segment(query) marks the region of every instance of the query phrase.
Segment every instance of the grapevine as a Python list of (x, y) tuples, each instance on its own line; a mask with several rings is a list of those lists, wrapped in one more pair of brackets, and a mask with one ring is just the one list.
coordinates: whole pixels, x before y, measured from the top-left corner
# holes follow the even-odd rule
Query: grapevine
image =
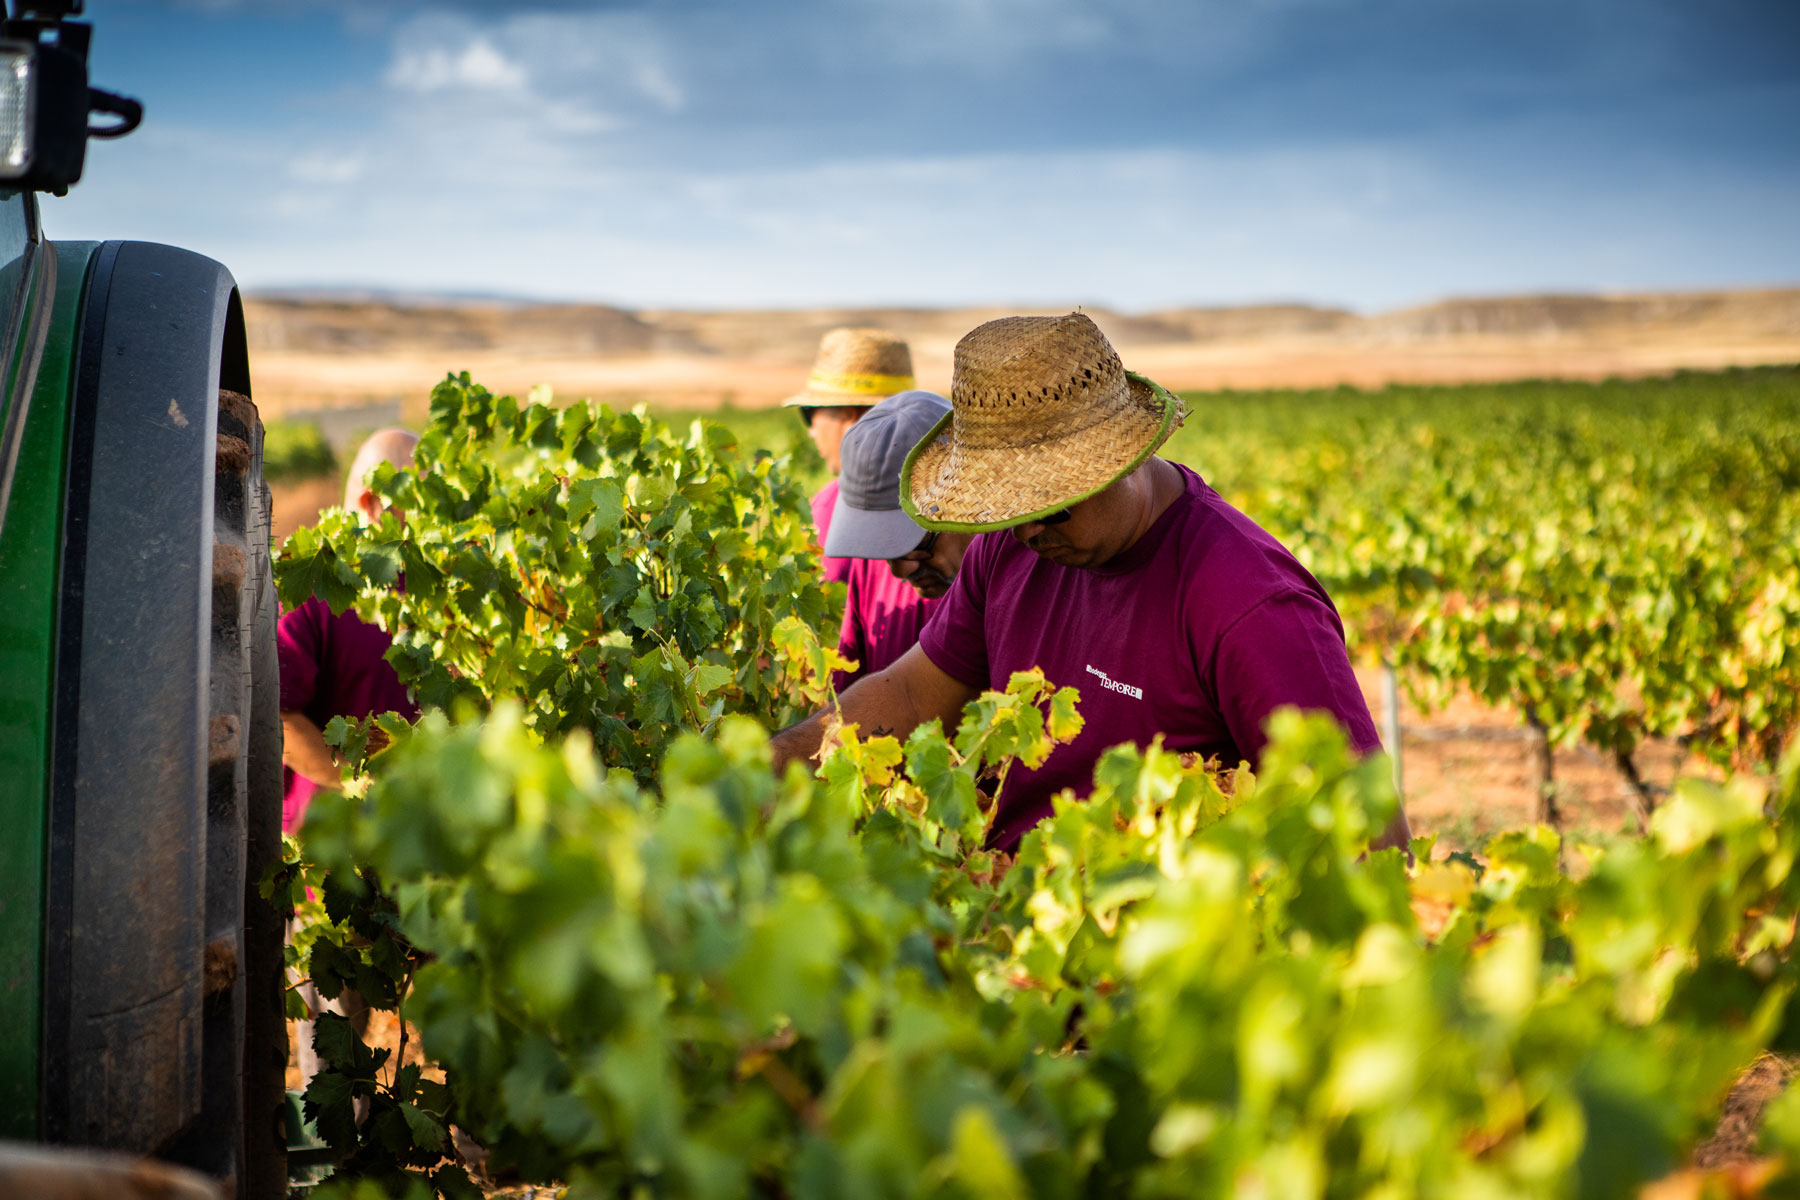
[[(980, 774), (1039, 759), (1081, 727), (1077, 694), (1030, 672), (973, 702), (954, 731), (928, 724), (902, 742), (846, 729), (819, 772), (770, 773), (766, 729), (829, 701), (834, 596), (815, 582), (801, 493), (781, 462), (702, 422), (680, 437), (644, 414), (496, 399), (462, 376), (440, 384), (416, 464), (376, 477), (394, 512), (373, 526), (342, 514), (291, 540), (278, 567), (285, 596), (350, 604), (397, 634), (393, 660), (430, 710), (416, 728), (391, 717), (329, 729), (356, 783), (315, 802), (300, 860), (268, 885), (312, 913), (294, 963), (325, 988), (354, 985), (416, 1027), (439, 1074), (403, 1066), (326, 1020), (308, 1109), (342, 1152), (337, 1183), (467, 1194), (450, 1127), (485, 1147), (490, 1169), (570, 1185), (572, 1196), (1625, 1195), (1680, 1166), (1752, 1056), (1800, 1042), (1793, 940), (1800, 895), (1800, 752), (1782, 756), (1800, 662), (1794, 493), (1800, 436), (1766, 415), (1792, 396), (1791, 373), (1768, 372), (1738, 415), (1699, 404), (1610, 431), (1605, 390), (1583, 411), (1522, 407), (1423, 417), (1404, 400), (1294, 434), (1317, 410), (1271, 411), (1170, 448), (1296, 549), (1337, 598), (1358, 648), (1398, 659), (1422, 689), (1454, 685), (1521, 707), (1555, 739), (1583, 738), (1629, 757), (1643, 737), (1679, 735), (1738, 774), (1677, 783), (1645, 805), (1646, 837), (1585, 842), (1543, 826), (1498, 835), (1472, 856), (1366, 851), (1398, 803), (1385, 762), (1357, 759), (1328, 720), (1281, 712), (1255, 772), (1182, 761), (1157, 745), (1108, 751), (1085, 801), (1066, 796), (1009, 860), (987, 851)], [(1773, 1176), (1800, 1162), (1800, 1101), (1779, 1101), (1764, 1134)]]

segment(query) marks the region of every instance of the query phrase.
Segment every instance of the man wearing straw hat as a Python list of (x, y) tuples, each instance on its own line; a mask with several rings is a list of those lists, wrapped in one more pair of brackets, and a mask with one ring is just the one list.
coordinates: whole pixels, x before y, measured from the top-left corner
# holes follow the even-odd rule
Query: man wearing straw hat
[[(1009, 317), (979, 326), (956, 346), (950, 413), (909, 453), (900, 488), (903, 508), (927, 529), (976, 534), (954, 583), (915, 647), (891, 667), (858, 682), (839, 698), (843, 717), (865, 732), (901, 735), (935, 716), (951, 728), (965, 703), (987, 688), (1003, 688), (1014, 671), (1040, 666), (1052, 682), (1080, 688), (1085, 728), (1035, 771), (1013, 766), (997, 799), (989, 843), (1006, 851), (1051, 810), (1051, 798), (1065, 788), (1087, 793), (1099, 754), (1122, 742), (1146, 745), (1161, 732), (1168, 748), (1234, 763), (1259, 757), (1269, 714), (1285, 705), (1331, 713), (1362, 752), (1381, 746), (1348, 659), (1340, 619), (1323, 588), (1277, 540), (1227, 504), (1190, 469), (1153, 456), (1184, 416), (1179, 399), (1126, 369), (1089, 317), (1071, 314), (1059, 317)], [(775, 767), (816, 754), (824, 734), (823, 712), (776, 736)], [(1402, 815), (1378, 841), (1404, 847), (1408, 829)]]
[(952, 409), (949, 403), (935, 393), (908, 390), (874, 405), (842, 438), (840, 487), (835, 512), (824, 547), (825, 554), (851, 560), (838, 653), (859, 664), (855, 672), (838, 672), (833, 681), (839, 692), (861, 677), (886, 669), (915, 645), (930, 614), (949, 589), (973, 534), (925, 530), (901, 508), (900, 481), (908, 452)]
[[(869, 408), (892, 395), (915, 388), (915, 382), (908, 343), (892, 334), (875, 328), (834, 328), (824, 335), (804, 390), (783, 402), (787, 407), (797, 407), (830, 473), (835, 477), (840, 469), (840, 448), (846, 432)], [(811, 505), (821, 547), (828, 536), (840, 484), (834, 479), (812, 498)], [(828, 580), (845, 581), (850, 567), (850, 560), (827, 555), (823, 569)]]

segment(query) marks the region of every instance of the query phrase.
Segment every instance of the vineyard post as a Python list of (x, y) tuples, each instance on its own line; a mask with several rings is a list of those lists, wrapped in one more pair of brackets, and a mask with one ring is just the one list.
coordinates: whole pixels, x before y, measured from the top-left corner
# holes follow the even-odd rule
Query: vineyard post
[(1392, 661), (1384, 656), (1381, 661), (1382, 740), (1391, 758), (1393, 779), (1396, 795), (1403, 795), (1402, 729), (1397, 671)]
[(1561, 817), (1557, 800), (1554, 773), (1554, 751), (1549, 739), (1547, 726), (1540, 719), (1534, 706), (1526, 705), (1525, 713), (1530, 731), (1528, 742), (1532, 762), (1531, 779), (1538, 802), (1537, 820), (1560, 831)]
[(1640, 832), (1648, 832), (1650, 818), (1656, 807), (1656, 797), (1638, 769), (1631, 751), (1622, 748), (1614, 750), (1614, 762), (1627, 784), (1632, 796)]

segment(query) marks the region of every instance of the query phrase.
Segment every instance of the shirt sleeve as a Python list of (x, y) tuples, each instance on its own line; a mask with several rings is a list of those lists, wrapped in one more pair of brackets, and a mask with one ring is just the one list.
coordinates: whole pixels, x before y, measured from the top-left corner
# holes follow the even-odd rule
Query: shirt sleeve
[(1275, 709), (1285, 706), (1329, 713), (1345, 729), (1354, 748), (1363, 754), (1380, 751), (1381, 743), (1348, 656), (1339, 619), (1328, 602), (1309, 591), (1295, 590), (1276, 594), (1257, 605), (1231, 625), (1220, 639), (1215, 660), (1215, 678), (1221, 714), (1242, 756), (1255, 764), (1266, 742), (1265, 723)]
[[(817, 544), (822, 551), (835, 510), (835, 504), (839, 490), (839, 482), (835, 478), (811, 498), (810, 505), (817, 538)], [(847, 582), (854, 559), (826, 556), (821, 553), (822, 576), (828, 582)]]
[(838, 480), (832, 479), (810, 498), (809, 504), (817, 537), (817, 544), (822, 548), (827, 537), (839, 488)]
[(313, 597), (294, 610), (280, 614), (277, 629), (277, 649), (280, 679), (280, 695), (279, 706), (282, 711), (302, 711), (315, 700), (318, 681), (318, 663), (323, 650), (322, 628), (317, 609), (322, 603)]
[(949, 590), (937, 605), (921, 633), (918, 643), (928, 659), (941, 670), (969, 686), (983, 689), (991, 685), (985, 626), (985, 585), (991, 559), (984, 544), (991, 535), (982, 535), (972, 543)]
[(867, 674), (868, 650), (866, 636), (860, 617), (861, 600), (858, 573), (852, 573), (848, 579), (845, 612), (841, 627), (838, 653), (845, 658), (858, 662), (855, 672), (833, 671), (833, 687), (840, 694), (853, 683)]

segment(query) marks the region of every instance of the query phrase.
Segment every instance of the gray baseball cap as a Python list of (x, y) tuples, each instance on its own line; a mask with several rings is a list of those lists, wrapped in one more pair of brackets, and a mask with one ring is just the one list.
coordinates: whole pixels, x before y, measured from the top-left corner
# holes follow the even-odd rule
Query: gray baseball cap
[(839, 490), (824, 548), (825, 555), (843, 558), (894, 559), (918, 547), (927, 532), (902, 510), (899, 495), (900, 472), (911, 449), (952, 409), (945, 397), (914, 389), (894, 395), (871, 407), (843, 436)]

